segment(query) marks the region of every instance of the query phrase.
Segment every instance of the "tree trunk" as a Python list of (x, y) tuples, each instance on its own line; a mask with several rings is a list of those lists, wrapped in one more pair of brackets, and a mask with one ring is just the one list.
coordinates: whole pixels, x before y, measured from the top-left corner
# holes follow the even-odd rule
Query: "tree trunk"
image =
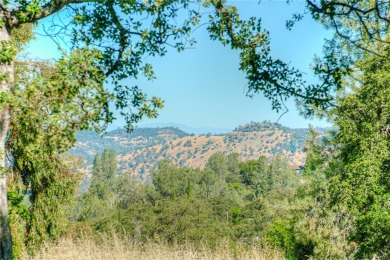
[[(12, 258), (12, 241), (10, 228), (8, 218), (8, 210), (7, 195), (6, 178), (7, 176), (5, 146), (6, 139), (10, 121), (10, 111), (9, 104), (0, 104), (1, 108), (0, 113), (0, 259), (8, 260)], [(0, 82), (0, 94), (3, 92), (10, 93), (14, 78), (14, 66), (13, 62), (8, 62), (0, 61), (0, 77), (6, 74), (6, 78)], [(0, 26), (0, 46), (4, 46), (3, 43), (10, 41), (10, 33), (5, 26)]]

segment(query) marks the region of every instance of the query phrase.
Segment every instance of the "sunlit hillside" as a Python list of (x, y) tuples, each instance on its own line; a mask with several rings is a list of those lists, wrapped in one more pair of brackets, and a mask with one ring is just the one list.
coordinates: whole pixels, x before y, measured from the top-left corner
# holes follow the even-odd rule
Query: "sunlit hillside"
[[(78, 142), (72, 152), (86, 158), (87, 166), (91, 164), (94, 155), (106, 148), (114, 148), (117, 154), (118, 168), (120, 172), (129, 172), (144, 179), (157, 165), (159, 161), (166, 159), (180, 166), (187, 166), (199, 168), (203, 168), (211, 155), (217, 152), (230, 153), (235, 152), (239, 153), (242, 160), (255, 159), (262, 155), (269, 158), (277, 154), (283, 154), (288, 157), (291, 165), (303, 165), (306, 157), (303, 152), (304, 140), (308, 133), (308, 129), (291, 129), (275, 123), (251, 123), (237, 127), (234, 131), (221, 135), (214, 135), (210, 133), (197, 136), (186, 133), (176, 128), (138, 128), (133, 132), (129, 134), (124, 130), (119, 129), (108, 133), (104, 138), (93, 132), (83, 132), (78, 135)], [(323, 128), (318, 130), (324, 132)]]

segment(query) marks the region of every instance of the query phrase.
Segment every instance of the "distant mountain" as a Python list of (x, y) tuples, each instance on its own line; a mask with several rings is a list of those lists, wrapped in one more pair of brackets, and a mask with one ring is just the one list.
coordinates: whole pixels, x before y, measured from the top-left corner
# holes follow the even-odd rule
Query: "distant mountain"
[(210, 133), (215, 134), (225, 134), (231, 131), (233, 129), (222, 128), (202, 127), (193, 127), (182, 124), (179, 124), (171, 122), (166, 123), (156, 122), (158, 123), (153, 123), (143, 124), (139, 126), (141, 127), (146, 128), (165, 127), (176, 127), (188, 133), (197, 135)]
[[(303, 151), (304, 141), (309, 134), (309, 129), (292, 129), (279, 124), (266, 122), (260, 123), (251, 123), (241, 126), (228, 133), (216, 135), (208, 134), (197, 136), (189, 134), (175, 127), (150, 128), (137, 128), (129, 135), (125, 130), (119, 129), (109, 132), (103, 137), (93, 132), (82, 132), (77, 135), (78, 141), (70, 153), (86, 157), (86, 166), (91, 165), (95, 154), (100, 152), (105, 148), (113, 148), (117, 152), (118, 172), (129, 172), (143, 179), (156, 167), (159, 161), (166, 159), (181, 166), (204, 167), (208, 159), (213, 153), (220, 152), (228, 153), (235, 152), (239, 153), (242, 160), (257, 159), (261, 154), (270, 157), (280, 153), (287, 156), (291, 164), (298, 165), (304, 165), (305, 155)], [(318, 129), (318, 131), (325, 133), (326, 129)]]

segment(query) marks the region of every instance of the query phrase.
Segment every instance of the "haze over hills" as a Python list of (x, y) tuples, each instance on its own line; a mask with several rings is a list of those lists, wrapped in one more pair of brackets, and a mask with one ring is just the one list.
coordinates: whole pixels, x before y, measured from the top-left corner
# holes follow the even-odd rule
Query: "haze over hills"
[[(210, 134), (199, 135), (189, 134), (175, 127), (149, 128), (136, 128), (130, 135), (124, 129), (119, 129), (108, 132), (103, 138), (95, 132), (85, 131), (77, 134), (77, 142), (71, 153), (85, 157), (87, 168), (91, 166), (95, 154), (106, 148), (112, 148), (117, 152), (118, 172), (128, 172), (138, 176), (142, 179), (146, 179), (148, 175), (157, 165), (159, 161), (166, 159), (180, 166), (198, 167), (203, 168), (206, 164), (209, 157), (216, 152), (230, 153), (235, 152), (239, 153), (242, 160), (255, 159), (262, 155), (269, 158), (277, 154), (285, 154), (292, 165), (304, 165), (305, 155), (303, 151), (304, 141), (309, 133), (309, 129), (292, 129), (279, 124), (266, 122), (260, 123), (253, 122), (239, 127), (225, 134), (214, 135)], [(325, 132), (325, 129), (317, 129), (321, 132)]]

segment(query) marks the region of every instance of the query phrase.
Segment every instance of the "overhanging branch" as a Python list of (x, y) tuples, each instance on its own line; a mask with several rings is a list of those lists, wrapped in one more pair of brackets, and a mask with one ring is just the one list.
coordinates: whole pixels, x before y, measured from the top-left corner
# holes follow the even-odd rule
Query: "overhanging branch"
[[(5, 15), (7, 18), (7, 23), (10, 28), (14, 27), (20, 24), (27, 23), (32, 23), (49, 16), (58, 12), (68, 5), (73, 4), (78, 4), (96, 2), (105, 2), (102, 0), (52, 0), (47, 3), (40, 8), (40, 12), (32, 15), (27, 12), (26, 10), (22, 10), (17, 8), (13, 10), (6, 13)], [(105, 0), (108, 2), (114, 2), (114, 0)], [(23, 19), (19, 18), (23, 16)]]

